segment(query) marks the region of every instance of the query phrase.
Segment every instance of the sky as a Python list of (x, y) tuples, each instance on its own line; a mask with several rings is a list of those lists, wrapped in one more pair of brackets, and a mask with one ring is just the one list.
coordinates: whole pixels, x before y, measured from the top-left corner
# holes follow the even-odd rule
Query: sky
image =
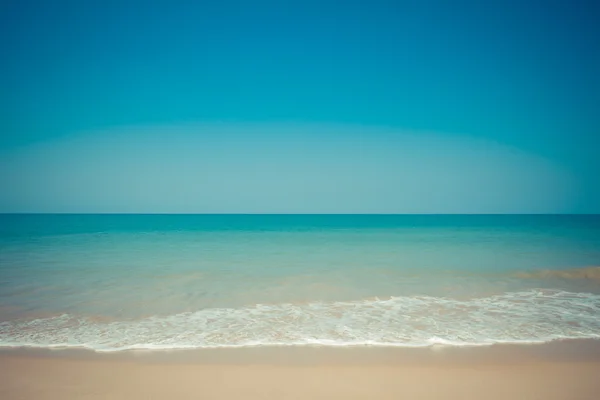
[(600, 213), (600, 51), (600, 3), (593, 1), (324, 1), (84, 1), (9, 0), (0, 5), (0, 212), (287, 213)]

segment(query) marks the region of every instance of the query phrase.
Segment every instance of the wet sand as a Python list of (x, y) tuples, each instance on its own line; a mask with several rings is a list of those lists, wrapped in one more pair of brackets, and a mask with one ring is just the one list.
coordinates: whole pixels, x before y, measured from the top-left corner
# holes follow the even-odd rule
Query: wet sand
[(540, 345), (512, 345), (475, 348), (400, 349), (386, 348), (363, 348), (347, 349), (313, 348), (229, 349), (170, 352), (131, 352), (115, 354), (99, 354), (86, 351), (53, 351), (23, 350), (3, 351), (0, 355), (0, 398), (5, 399), (315, 399), (567, 399), (596, 399), (600, 390), (600, 346), (598, 341), (571, 341)]

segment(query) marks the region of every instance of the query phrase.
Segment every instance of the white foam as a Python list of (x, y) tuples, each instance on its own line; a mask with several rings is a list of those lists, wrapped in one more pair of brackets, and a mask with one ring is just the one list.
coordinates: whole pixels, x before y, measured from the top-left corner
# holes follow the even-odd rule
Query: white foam
[(0, 346), (11, 347), (29, 346), (51, 348), (83, 347), (99, 351), (117, 351), (133, 349), (184, 349), (230, 347), (319, 345), (326, 346), (390, 346), (417, 347), (441, 345), (450, 346), (474, 346), (498, 343), (539, 343), (558, 339), (581, 338), (600, 338), (600, 295), (538, 289), (470, 300), (430, 297), (394, 297), (384, 300), (367, 300), (343, 302), (316, 302), (305, 304), (263, 304), (242, 308), (216, 308), (167, 316), (156, 316), (138, 320), (98, 321), (79, 316), (65, 314), (48, 318), (0, 322)]

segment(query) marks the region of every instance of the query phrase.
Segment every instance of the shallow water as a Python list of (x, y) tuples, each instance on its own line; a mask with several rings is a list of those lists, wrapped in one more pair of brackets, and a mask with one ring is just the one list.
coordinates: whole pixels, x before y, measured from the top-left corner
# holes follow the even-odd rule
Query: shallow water
[(0, 222), (0, 346), (70, 346), (106, 350), (137, 348), (182, 348), (299, 344), (421, 346), (436, 344), (473, 345), (503, 342), (541, 342), (555, 339), (600, 337), (600, 284), (593, 273), (574, 273), (578, 267), (593, 272), (600, 263), (600, 216), (452, 216), (292, 215), (3, 215)]

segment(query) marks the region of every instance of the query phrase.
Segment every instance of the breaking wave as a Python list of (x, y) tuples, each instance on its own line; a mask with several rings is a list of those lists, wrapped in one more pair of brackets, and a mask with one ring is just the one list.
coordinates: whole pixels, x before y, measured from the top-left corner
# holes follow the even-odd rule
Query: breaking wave
[(467, 300), (420, 296), (340, 302), (316, 302), (301, 304), (259, 304), (242, 308), (214, 308), (167, 316), (155, 316), (141, 319), (119, 320), (95, 319), (90, 317), (65, 314), (44, 318), (0, 322), (0, 346), (7, 347), (31, 346), (45, 348), (79, 347), (102, 351), (118, 351), (132, 349), (176, 349), (263, 346), (313, 345), (340, 346), (372, 345), (417, 347), (438, 344), (461, 346), (470, 345), (488, 345), (496, 343), (539, 343), (558, 339), (581, 338), (600, 338), (600, 296), (595, 294), (538, 289)]

